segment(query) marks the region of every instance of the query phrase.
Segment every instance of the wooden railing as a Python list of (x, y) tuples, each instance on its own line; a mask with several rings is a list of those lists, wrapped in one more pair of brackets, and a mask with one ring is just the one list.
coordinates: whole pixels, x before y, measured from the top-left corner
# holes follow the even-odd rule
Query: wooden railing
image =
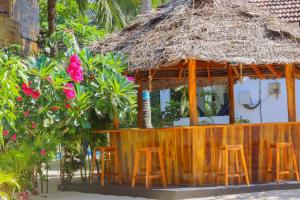
[(21, 45), (21, 40), (20, 25), (18, 22), (10, 18), (5, 15), (1, 15), (0, 13), (0, 48), (7, 47), (10, 45), (14, 44), (18, 44)]
[[(250, 179), (252, 183), (267, 182), (267, 149), (270, 143), (291, 141), (296, 149), (297, 153), (298, 165), (300, 160), (300, 122), (292, 122), (290, 123), (245, 124), (219, 125), (180, 127), (151, 129), (129, 129), (106, 131), (94, 131), (98, 133), (110, 132), (112, 142), (118, 149), (121, 162), (121, 168), (123, 173), (124, 181), (129, 183), (132, 175), (134, 156), (134, 151), (139, 148), (150, 147), (161, 147), (164, 153), (165, 165), (168, 184), (189, 184), (193, 185), (216, 184), (216, 175), (220, 153), (219, 148), (225, 144), (242, 144), (244, 147), (246, 162), (249, 173)], [(284, 163), (282, 158), (282, 165)]]

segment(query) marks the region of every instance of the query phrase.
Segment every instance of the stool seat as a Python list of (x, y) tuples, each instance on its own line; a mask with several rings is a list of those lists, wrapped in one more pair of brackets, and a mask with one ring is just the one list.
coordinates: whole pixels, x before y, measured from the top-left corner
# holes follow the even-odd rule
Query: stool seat
[[(164, 186), (165, 187), (167, 186), (164, 168), (164, 163), (161, 149), (157, 147), (149, 147), (145, 148), (138, 149), (135, 151), (134, 166), (132, 181), (132, 187), (135, 187), (136, 181), (136, 179), (146, 178), (146, 182), (145, 184), (146, 188), (150, 188), (151, 186), (151, 180), (154, 179), (159, 178), (161, 179)], [(151, 173), (152, 161), (152, 153), (156, 153), (158, 154), (160, 169), (160, 174), (153, 174)], [(146, 173), (144, 174), (138, 174), (138, 170), (140, 157), (143, 153), (144, 154), (146, 155)]]
[[(243, 145), (224, 145), (219, 148), (220, 152), (219, 161), (219, 165), (217, 175), (217, 183), (219, 183), (219, 180), (220, 176), (224, 176), (225, 182), (225, 183), (226, 188), (228, 185), (229, 177), (233, 178), (237, 178), (240, 185), (241, 181), (241, 177), (245, 177), (245, 178), (247, 185), (250, 185), (249, 180), (247, 168), (245, 159), (244, 154)], [(236, 172), (234, 173), (229, 173), (229, 154), (232, 152), (235, 158), (235, 164)], [(243, 172), (240, 172), (239, 159), (239, 155), (242, 162)], [(222, 164), (224, 160), (225, 162), (224, 166), (225, 168), (224, 172), (222, 169)], [(225, 157), (223, 160), (223, 156)]]
[[(103, 187), (104, 183), (104, 176), (107, 176), (110, 183), (110, 178), (111, 176), (115, 176), (118, 177), (118, 180), (120, 184), (122, 183), (122, 179), (120, 170), (118, 154), (116, 148), (111, 146), (108, 147), (95, 147), (93, 152), (93, 156), (91, 170), (90, 184), (92, 184), (93, 180), (93, 176), (95, 175), (94, 170), (97, 163), (96, 153), (100, 151), (101, 153), (101, 172), (98, 172), (97, 175), (100, 176), (101, 180), (101, 184)], [(110, 171), (107, 171), (109, 167), (110, 168), (113, 166), (109, 166), (112, 164), (111, 158), (111, 154), (113, 154), (114, 162), (114, 172)], [(105, 172), (105, 161), (106, 163), (106, 168), (107, 168)], [(106, 155), (106, 160), (105, 158)]]
[[(268, 182), (271, 174), (271, 178), (274, 173), (276, 177), (275, 180), (278, 183), (280, 180), (280, 176), (285, 174), (288, 178), (289, 174), (290, 174), (294, 172), (295, 174), (296, 179), (299, 183), (299, 175), (297, 162), (296, 157), (296, 152), (291, 142), (281, 142), (277, 143), (273, 143), (269, 145), (268, 152), (267, 173), (267, 178)], [(283, 153), (284, 166), (284, 170), (280, 170), (280, 151), (284, 152)], [(276, 166), (274, 170), (273, 169), (273, 152), (275, 149), (276, 165)], [(293, 170), (289, 169), (290, 165), (290, 160), (291, 159), (293, 164)], [(290, 158), (289, 160), (289, 155), (290, 153)]]

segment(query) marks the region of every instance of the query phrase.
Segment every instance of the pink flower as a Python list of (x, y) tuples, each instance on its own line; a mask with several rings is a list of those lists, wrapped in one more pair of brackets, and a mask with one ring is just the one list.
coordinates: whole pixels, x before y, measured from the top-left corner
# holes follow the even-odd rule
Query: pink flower
[(23, 111), (23, 115), (26, 117), (30, 116), (29, 115), (29, 110), (28, 110), (24, 112)]
[(36, 100), (40, 97), (40, 92), (37, 90), (33, 90), (31, 94), (31, 97)]
[(70, 62), (74, 62), (78, 65), (80, 66), (81, 64), (80, 57), (79, 59), (78, 55), (74, 54), (72, 56), (71, 54), (70, 61)]
[(20, 96), (18, 96), (17, 99), (18, 102), (21, 102), (22, 101), (22, 97)]
[(45, 149), (41, 149), (40, 154), (43, 156), (47, 155), (46, 154), (46, 150)]
[(67, 100), (70, 100), (76, 97), (76, 95), (73, 84), (71, 83), (67, 83), (65, 86), (65, 88), (63, 90), (66, 96)]
[(15, 134), (14, 133), (11, 137), (11, 140), (15, 141), (17, 139), (17, 135)]
[(29, 87), (26, 83), (22, 83), (21, 88), (22, 86), (22, 90), (27, 96), (31, 96), (33, 89)]
[(81, 63), (79, 57), (75, 54), (70, 57), (70, 63), (67, 69), (66, 68), (67, 73), (71, 76), (71, 78), (74, 82), (79, 83), (83, 81), (83, 70), (80, 65), (81, 65)]
[(129, 76), (125, 76), (128, 81), (134, 83), (135, 79), (134, 77)]
[(70, 104), (65, 104), (65, 106), (68, 110), (71, 106)]
[(35, 123), (33, 121), (32, 124), (31, 124), (33, 129), (35, 129), (37, 127)]
[(9, 132), (8, 130), (3, 130), (3, 135), (4, 137), (8, 136)]

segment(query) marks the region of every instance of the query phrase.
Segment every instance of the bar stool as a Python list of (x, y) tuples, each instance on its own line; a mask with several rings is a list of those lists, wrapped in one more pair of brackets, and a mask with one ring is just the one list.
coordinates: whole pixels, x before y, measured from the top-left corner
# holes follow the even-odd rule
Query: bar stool
[[(285, 142), (281, 143), (276, 143), (270, 144), (268, 150), (267, 179), (269, 182), (269, 177), (275, 174), (276, 178), (275, 179), (277, 183), (280, 181), (280, 175), (287, 175), (287, 176), (294, 171), (296, 178), (296, 179), (299, 183), (299, 175), (297, 162), (296, 157), (296, 152), (291, 142)], [(282, 150), (284, 162), (284, 170), (280, 170), (280, 150)], [(276, 165), (275, 170), (271, 169), (273, 168), (273, 150), (275, 150), (276, 161)], [(288, 156), (290, 150), (290, 158), (292, 159), (293, 165), (294, 170), (290, 170), (289, 167), (290, 159), (288, 159)]]
[[(111, 176), (117, 176), (120, 185), (122, 182), (122, 178), (121, 176), (119, 162), (117, 150), (113, 147), (95, 147), (94, 149), (92, 162), (91, 171), (90, 184), (92, 184), (93, 180), (93, 176), (96, 174), (101, 177), (101, 185), (104, 186), (104, 176), (107, 176), (108, 178), (109, 183), (110, 181)], [(94, 173), (95, 166), (97, 161), (96, 154), (96, 153), (100, 151), (101, 153), (101, 172), (98, 173)], [(105, 162), (106, 160), (106, 170), (107, 170), (112, 167), (112, 163), (111, 154), (113, 154), (113, 159), (115, 167), (115, 169), (113, 173), (111, 168), (110, 170), (109, 171), (105, 171)], [(106, 155), (106, 159), (105, 160), (105, 155)]]
[[(244, 154), (243, 145), (225, 145), (220, 148), (219, 164), (218, 168), (217, 181), (218, 185), (220, 176), (224, 176), (225, 182), (225, 186), (227, 187), (228, 185), (229, 177), (237, 177), (239, 185), (241, 182), (241, 176), (244, 176), (247, 184), (248, 185), (250, 184), (249, 181), (248, 173), (246, 163)], [(235, 163), (236, 173), (229, 173), (229, 154), (232, 152), (235, 158)], [(241, 160), (244, 173), (240, 172), (239, 165), (239, 155), (240, 153), (240, 158)], [(225, 166), (224, 164), (225, 170), (225, 171), (222, 170), (222, 161), (225, 161)], [(225, 158), (222, 157), (225, 156)]]
[[(166, 187), (167, 186), (164, 168), (164, 163), (162, 155), (162, 150), (159, 148), (142, 148), (144, 149), (140, 149), (136, 150), (135, 154), (134, 165), (133, 175), (132, 182), (132, 187), (135, 187), (136, 179), (139, 178), (144, 178), (147, 180), (146, 181), (145, 185), (147, 189), (151, 187), (151, 180), (155, 178), (161, 178), (164, 187)], [(153, 175), (151, 172), (152, 160), (152, 153), (156, 153), (158, 154), (160, 169), (160, 174)], [(138, 171), (139, 163), (141, 154), (145, 154), (146, 156), (146, 174), (144, 175), (137, 175)]]

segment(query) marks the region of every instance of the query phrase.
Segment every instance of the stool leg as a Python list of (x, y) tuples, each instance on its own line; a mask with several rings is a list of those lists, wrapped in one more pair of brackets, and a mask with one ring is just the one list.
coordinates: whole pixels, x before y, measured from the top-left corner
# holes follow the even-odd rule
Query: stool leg
[(250, 185), (248, 174), (246, 163), (244, 153), (243, 147), (242, 149), (241, 147), (240, 151), (242, 162), (244, 170), (245, 177), (247, 185)]
[(104, 155), (105, 157), (104, 152), (104, 151), (102, 148), (101, 153), (101, 185), (104, 186), (104, 174), (105, 172), (104, 173), (105, 168)]
[(140, 157), (139, 152), (136, 152), (135, 154), (134, 167), (133, 171), (132, 184), (132, 185), (130, 186), (135, 187), (136, 180), (136, 176), (138, 171), (139, 157)]
[(229, 168), (228, 164), (229, 166), (228, 154), (228, 150), (226, 146), (225, 151), (225, 185), (227, 188), (228, 184), (228, 178), (229, 180), (228, 171), (228, 166)]
[(118, 155), (118, 153), (115, 149), (114, 154), (115, 168), (117, 171), (116, 173), (118, 173), (118, 178), (119, 184), (122, 184), (122, 177), (121, 172), (120, 163)]
[(160, 166), (161, 174), (162, 182), (164, 187), (167, 187), (167, 185), (165, 173), (164, 166), (164, 162), (162, 154), (162, 152), (160, 149), (158, 153), (159, 154), (159, 158)]
[(280, 146), (276, 145), (276, 182), (278, 183), (280, 180), (280, 154), (279, 147)]
[(296, 153), (293, 147), (291, 147), (292, 157), (293, 164), (294, 166), (294, 170), (297, 182), (299, 182), (300, 181), (298, 168), (296, 156)]
[(238, 184), (241, 184), (241, 179), (239, 167), (239, 163), (238, 152), (237, 150), (235, 153), (235, 160), (236, 170), (238, 174), (239, 174), (237, 178), (238, 182)]
[(91, 172), (90, 180), (90, 184), (92, 184), (93, 180), (94, 170), (96, 162), (96, 149), (94, 149), (92, 161)]
[(151, 174), (151, 153), (150, 151), (146, 151), (146, 187), (147, 189), (151, 187), (151, 176), (150, 178)]
[(272, 178), (272, 172), (271, 174), (272, 170), (272, 161), (273, 163), (272, 156), (273, 158), (272, 148), (269, 147), (268, 150), (268, 156), (267, 171), (267, 182), (269, 182), (270, 175)]
[[(107, 172), (111, 173), (112, 172), (111, 161), (111, 157), (110, 152), (107, 152), (106, 155), (106, 168)], [(110, 183), (111, 183), (111, 176), (109, 173), (107, 177), (107, 182)]]
[[(285, 170), (284, 168), (285, 172), (287, 170), (289, 170), (289, 166), (288, 151), (288, 146), (284, 146), (283, 149), (284, 164)], [(289, 177), (289, 174), (286, 174), (286, 178), (288, 181)]]

